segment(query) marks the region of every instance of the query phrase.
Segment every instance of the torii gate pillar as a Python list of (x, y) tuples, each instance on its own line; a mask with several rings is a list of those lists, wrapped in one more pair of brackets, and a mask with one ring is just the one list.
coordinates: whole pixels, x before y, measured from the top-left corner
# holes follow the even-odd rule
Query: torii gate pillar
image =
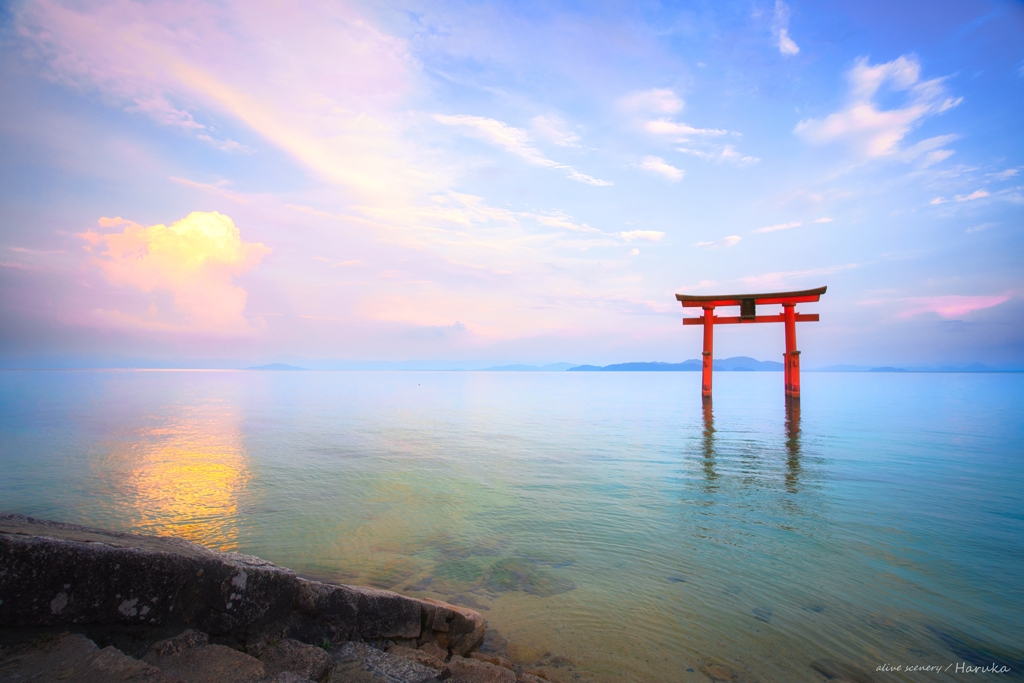
[[(779, 322), (784, 323), (785, 337), (784, 369), (784, 386), (787, 399), (800, 399), (800, 352), (797, 348), (796, 337), (796, 323), (818, 321), (818, 314), (800, 314), (795, 311), (795, 304), (818, 301), (827, 288), (821, 287), (816, 289), (791, 292), (733, 295), (696, 296), (677, 294), (676, 298), (681, 302), (683, 307), (702, 307), (703, 315), (698, 318), (683, 318), (683, 325), (703, 325), (702, 396), (709, 399), (712, 394), (713, 345), (713, 329), (715, 324), (737, 324)], [(756, 316), (756, 305), (781, 304), (783, 308), (782, 314)], [(740, 317), (715, 317), (715, 308), (720, 306), (740, 306)]]

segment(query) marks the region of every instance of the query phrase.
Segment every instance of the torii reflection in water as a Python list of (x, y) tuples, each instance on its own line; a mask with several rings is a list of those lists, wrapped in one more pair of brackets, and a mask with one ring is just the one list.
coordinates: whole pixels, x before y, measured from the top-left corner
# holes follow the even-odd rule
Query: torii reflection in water
[(786, 446), (788, 452), (786, 480), (786, 488), (789, 493), (797, 493), (801, 469), (800, 457), (801, 453), (801, 425), (800, 401), (797, 397), (786, 401), (786, 416), (785, 420)]
[(705, 395), (702, 399), (703, 421), (703, 431), (702, 446), (704, 461), (703, 465), (706, 490), (713, 491), (716, 487), (714, 483), (718, 476), (715, 467), (716, 457), (714, 431), (715, 433), (712, 405), (712, 398)]
[[(786, 400), (785, 432), (786, 436), (787, 468), (785, 479), (786, 490), (790, 493), (797, 493), (801, 472), (801, 426), (800, 399)], [(713, 491), (718, 487), (715, 483), (719, 476), (715, 468), (717, 455), (715, 447), (715, 432), (712, 400), (711, 396), (703, 396), (702, 401), (703, 432), (702, 437), (703, 466), (706, 490)]]

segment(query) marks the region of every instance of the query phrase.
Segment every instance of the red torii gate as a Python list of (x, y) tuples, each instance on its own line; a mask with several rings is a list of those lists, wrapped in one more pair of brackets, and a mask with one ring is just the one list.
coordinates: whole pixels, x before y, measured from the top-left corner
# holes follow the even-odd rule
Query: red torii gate
[[(785, 324), (786, 351), (784, 355), (784, 371), (785, 393), (788, 398), (800, 398), (799, 352), (796, 347), (796, 322), (819, 322), (819, 314), (800, 314), (795, 312), (795, 303), (818, 302), (821, 295), (825, 293), (827, 286), (814, 289), (789, 292), (756, 294), (700, 296), (676, 294), (683, 307), (701, 307), (705, 314), (697, 318), (683, 318), (683, 325), (703, 325), (703, 361), (702, 396), (710, 398), (712, 391), (712, 371), (713, 325), (781, 322)], [(757, 304), (782, 304), (784, 313), (772, 315), (756, 315)], [(714, 309), (720, 306), (740, 306), (740, 315), (731, 317), (715, 317)]]

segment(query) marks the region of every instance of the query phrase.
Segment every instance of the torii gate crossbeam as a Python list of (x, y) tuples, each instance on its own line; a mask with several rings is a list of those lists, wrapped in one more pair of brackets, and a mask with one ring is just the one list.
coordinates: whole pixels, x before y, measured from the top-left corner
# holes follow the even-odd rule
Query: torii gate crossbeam
[[(712, 390), (713, 325), (718, 324), (737, 324), (783, 322), (785, 327), (786, 351), (784, 355), (784, 371), (785, 393), (788, 398), (798, 399), (800, 395), (799, 351), (796, 347), (796, 322), (815, 322), (819, 320), (819, 314), (800, 314), (795, 312), (795, 305), (799, 303), (817, 302), (828, 287), (822, 287), (814, 289), (798, 291), (756, 294), (702, 296), (677, 294), (676, 298), (684, 308), (701, 307), (705, 314), (697, 318), (683, 318), (683, 325), (703, 325), (702, 396), (710, 398)], [(774, 315), (756, 315), (756, 305), (782, 304), (784, 312)], [(724, 306), (740, 306), (740, 316), (718, 317), (714, 315), (715, 308)]]

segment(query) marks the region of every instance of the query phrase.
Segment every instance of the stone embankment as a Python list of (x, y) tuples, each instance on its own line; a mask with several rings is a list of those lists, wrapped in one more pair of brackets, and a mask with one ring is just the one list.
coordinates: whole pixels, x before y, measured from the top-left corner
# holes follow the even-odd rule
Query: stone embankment
[(415, 599), (387, 591), (307, 580), (289, 570), (252, 556), (217, 552), (182, 539), (127, 534), (0, 513), (0, 682), (19, 681), (201, 683), (423, 683), (446, 680), (452, 683), (537, 683), (542, 680), (496, 653), (477, 652), (485, 637), (484, 618), (473, 610), (433, 600)]

